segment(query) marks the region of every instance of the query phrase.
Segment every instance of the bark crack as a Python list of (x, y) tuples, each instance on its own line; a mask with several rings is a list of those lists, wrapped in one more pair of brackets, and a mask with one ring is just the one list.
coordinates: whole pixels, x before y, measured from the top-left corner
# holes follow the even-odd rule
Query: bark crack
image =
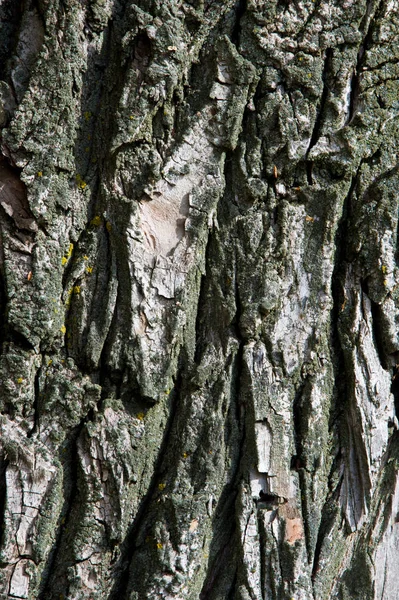
[(313, 161), (309, 160), (309, 154), (318, 141), (323, 124), (324, 118), (324, 114), (329, 92), (329, 86), (327, 81), (329, 70), (330, 72), (333, 55), (333, 48), (326, 48), (322, 77), (323, 83), (323, 88), (320, 100), (320, 104), (307, 150), (305, 156), (307, 179), (309, 185), (313, 185), (313, 179), (312, 175)]
[(114, 583), (107, 600), (123, 600), (128, 592), (130, 580), (129, 575), (129, 568), (135, 552), (139, 547), (138, 539), (142, 528), (145, 524), (145, 520), (150, 512), (150, 507), (159, 493), (159, 484), (162, 479), (162, 464), (169, 442), (179, 403), (179, 399), (182, 393), (182, 385), (183, 377), (182, 372), (183, 366), (178, 372), (174, 388), (169, 396), (170, 400), (170, 408), (168, 421), (165, 427), (165, 433), (159, 450), (157, 459), (153, 471), (154, 474), (147, 491), (143, 498), (124, 541), (121, 546), (121, 550), (120, 557), (114, 567)]
[(42, 572), (41, 584), (37, 598), (37, 600), (46, 600), (51, 597), (54, 575), (58, 580), (59, 576), (58, 569), (61, 569), (62, 575), (67, 568), (65, 557), (60, 558), (64, 535), (70, 524), (72, 512), (78, 493), (78, 466), (79, 460), (77, 446), (77, 442), (85, 424), (85, 418), (75, 429), (71, 435), (69, 441), (65, 443), (64, 447), (69, 455), (63, 466), (65, 483), (64, 494), (64, 504), (59, 519), (58, 530), (53, 544)]

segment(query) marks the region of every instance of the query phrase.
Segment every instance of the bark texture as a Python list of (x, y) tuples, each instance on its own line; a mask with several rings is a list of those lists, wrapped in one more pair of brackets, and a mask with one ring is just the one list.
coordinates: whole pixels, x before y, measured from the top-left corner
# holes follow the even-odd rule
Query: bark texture
[(1, 231), (0, 340), (0, 599), (89, 600), (397, 600), (399, 585), (399, 431), (399, 267), (398, 226), (399, 6), (396, 0), (112, 0), (0, 0), (0, 227)]

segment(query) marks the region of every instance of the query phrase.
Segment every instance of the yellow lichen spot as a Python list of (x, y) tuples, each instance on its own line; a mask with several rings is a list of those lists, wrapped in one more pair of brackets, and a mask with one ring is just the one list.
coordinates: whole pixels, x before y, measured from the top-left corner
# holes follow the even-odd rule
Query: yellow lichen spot
[(163, 544), (160, 542), (158, 542), (157, 545), (157, 549), (159, 549), (159, 550), (163, 548)]
[(99, 226), (101, 223), (101, 217), (98, 215), (97, 215), (91, 220), (90, 225), (97, 226)]
[(137, 419), (141, 421), (143, 420), (145, 415), (143, 415), (145, 414), (141, 412), (137, 414)]
[(73, 292), (76, 294), (80, 294), (81, 288), (80, 286), (76, 285), (75, 287), (74, 285)]
[(158, 489), (161, 491), (163, 491), (165, 489), (166, 485), (165, 483), (159, 483), (158, 485)]
[(309, 78), (313, 77), (312, 76), (311, 72), (310, 74), (309, 72), (307, 76), (309, 77), (307, 78)]
[(189, 453), (185, 452), (183, 454), (183, 459), (187, 459), (188, 458), (188, 454)]
[(129, 117), (130, 120), (133, 120), (134, 118), (133, 114), (132, 116), (131, 114)]
[(51, 360), (50, 358), (47, 364), (47, 366), (51, 366), (53, 362), (52, 358)]
[(91, 274), (93, 270), (93, 267), (88, 266), (86, 269), (86, 272), (89, 274)]
[(312, 217), (308, 215), (306, 215), (305, 220), (308, 222), (314, 222), (314, 217)]
[(106, 224), (106, 228), (108, 232), (110, 232), (112, 228), (112, 226), (110, 222), (107, 222)]
[(17, 379), (17, 383), (19, 384), (22, 384), (23, 383), (23, 379), (24, 378), (20, 377)]
[(383, 284), (385, 287), (388, 283), (388, 280), (384, 279)]
[(92, 115), (93, 114), (89, 111), (85, 111), (84, 113), (84, 117), (86, 121), (89, 121)]
[(86, 186), (87, 188), (87, 183), (83, 180), (80, 174), (78, 172), (75, 177), (77, 186), (81, 189), (84, 190)]
[(73, 287), (69, 289), (67, 293), (67, 298), (65, 302), (65, 306), (68, 308), (70, 305), (71, 297), (73, 293)]
[(62, 257), (62, 260), (61, 260), (63, 267), (68, 261), (68, 259), (66, 257)]
[(64, 324), (63, 326), (61, 326), (60, 330), (62, 334), (65, 334), (66, 332), (66, 328)]
[(42, 171), (38, 171), (37, 175), (38, 177), (42, 177), (43, 176), (43, 172)]
[(169, 395), (170, 393), (170, 389), (167, 389), (164, 391), (165, 395)]
[(387, 272), (387, 266), (385, 265), (383, 265), (381, 269), (384, 274)]
[(84, 255), (83, 258), (83, 260), (87, 261), (88, 259), (89, 261), (89, 257), (86, 255)]
[(71, 256), (73, 251), (74, 245), (73, 243), (70, 243), (67, 255), (69, 257)]

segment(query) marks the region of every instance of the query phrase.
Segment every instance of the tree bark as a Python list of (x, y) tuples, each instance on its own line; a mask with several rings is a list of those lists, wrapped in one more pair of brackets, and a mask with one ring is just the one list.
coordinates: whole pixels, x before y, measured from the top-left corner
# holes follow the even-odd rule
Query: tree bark
[(398, 193), (399, 3), (384, 0), (83, 0), (1, 0), (0, 5), (0, 227), (1, 231), (0, 340), (0, 599), (193, 600), (396, 600), (398, 596), (399, 498), (399, 346)]

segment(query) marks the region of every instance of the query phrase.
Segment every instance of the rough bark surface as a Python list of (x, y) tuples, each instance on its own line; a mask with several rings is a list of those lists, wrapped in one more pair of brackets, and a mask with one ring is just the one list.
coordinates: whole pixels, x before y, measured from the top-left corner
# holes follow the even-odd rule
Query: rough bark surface
[(312, 600), (398, 600), (399, 506), (399, 336), (398, 159), (399, 137), (399, 6), (395, 0), (64, 0), (0, 0), (0, 228), (1, 232), (0, 339), (0, 598), (51, 600)]

